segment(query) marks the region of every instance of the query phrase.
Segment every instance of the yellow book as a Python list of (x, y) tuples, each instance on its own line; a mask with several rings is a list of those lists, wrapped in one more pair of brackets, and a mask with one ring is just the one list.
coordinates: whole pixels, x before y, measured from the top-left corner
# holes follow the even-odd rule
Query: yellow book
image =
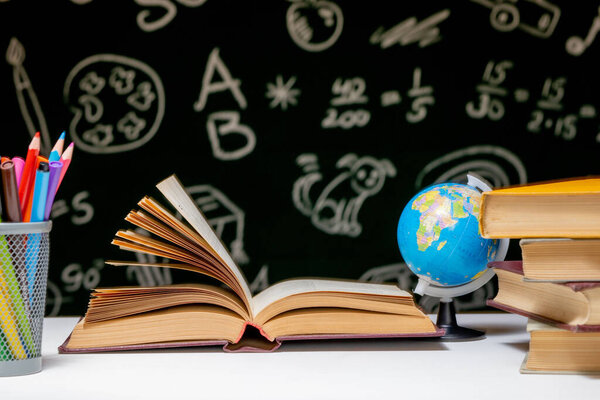
[(600, 177), (582, 177), (576, 178), (528, 184), (497, 189), (483, 193), (479, 221), (481, 234), (487, 238), (600, 238)]

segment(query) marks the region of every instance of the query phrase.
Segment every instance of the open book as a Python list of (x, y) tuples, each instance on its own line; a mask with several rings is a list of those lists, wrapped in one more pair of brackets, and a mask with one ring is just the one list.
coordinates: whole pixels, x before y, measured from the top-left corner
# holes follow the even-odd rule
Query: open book
[(112, 243), (125, 250), (149, 254), (170, 259), (170, 263), (140, 263), (124, 261), (106, 261), (113, 266), (132, 265), (188, 270), (211, 277), (225, 286), (187, 284), (153, 287), (128, 287), (97, 289), (93, 292), (86, 315), (76, 326), (67, 341), (58, 349), (62, 352), (80, 352), (222, 344), (226, 350), (274, 350), (285, 340), (324, 338), (396, 337), (440, 336), (444, 333), (415, 305), (412, 295), (393, 285), (317, 279), (296, 279), (280, 282), (253, 296), (243, 274), (178, 179), (173, 175), (156, 186), (187, 223), (181, 222), (174, 214), (150, 197), (145, 197), (138, 203), (142, 210), (130, 212), (125, 220), (151, 234), (145, 235), (132, 230), (120, 230)]

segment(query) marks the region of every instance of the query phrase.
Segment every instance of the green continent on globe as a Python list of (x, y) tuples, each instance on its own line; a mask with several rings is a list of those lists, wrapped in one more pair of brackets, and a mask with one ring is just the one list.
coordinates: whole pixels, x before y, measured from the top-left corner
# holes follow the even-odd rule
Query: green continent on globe
[[(411, 208), (418, 211), (421, 214), (419, 227), (416, 234), (418, 247), (418, 251), (426, 251), (434, 242), (438, 241), (443, 230), (456, 224), (458, 219), (465, 218), (472, 216), (478, 217), (479, 211), (479, 193), (475, 190), (463, 189), (463, 191), (457, 191), (447, 186), (443, 186), (434, 190), (426, 192), (417, 197), (413, 203)], [(445, 245), (445, 241), (438, 246), (438, 251)]]

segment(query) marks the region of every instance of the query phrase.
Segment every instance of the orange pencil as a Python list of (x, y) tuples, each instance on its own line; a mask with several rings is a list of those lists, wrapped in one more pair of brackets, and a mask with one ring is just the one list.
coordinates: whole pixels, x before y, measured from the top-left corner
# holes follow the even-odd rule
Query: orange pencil
[(0, 160), (1, 160), (0, 162), (3, 163), (6, 161), (8, 161), (11, 159), (8, 157), (2, 156)]
[(74, 148), (74, 144), (72, 141), (70, 144), (61, 156), (60, 160), (63, 164), (58, 184), (56, 188), (57, 192), (59, 188), (65, 174), (71, 162), (73, 152)]
[(37, 158), (39, 154), (40, 146), (40, 134), (38, 131), (32, 140), (29, 146), (19, 188), (19, 197), (22, 214), (23, 216), (25, 214), (28, 202), (33, 190), (36, 170)]
[[(28, 197), (28, 202), (26, 206), (25, 211), (22, 215), (22, 222), (30, 222), (31, 218), (31, 214), (33, 201), (33, 197), (35, 185), (35, 177), (34, 177), (30, 195)], [(35, 167), (35, 171), (37, 171), (39, 167), (40, 162), (48, 162), (48, 158), (47, 158), (43, 156), (37, 156), (36, 161)]]

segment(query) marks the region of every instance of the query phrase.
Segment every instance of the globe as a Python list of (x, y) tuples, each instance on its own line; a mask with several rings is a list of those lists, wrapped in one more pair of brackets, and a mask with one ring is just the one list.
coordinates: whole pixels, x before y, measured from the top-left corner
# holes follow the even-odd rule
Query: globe
[(483, 238), (479, 232), (478, 216), (480, 211), (481, 193), (471, 186), (453, 183), (444, 183), (428, 187), (415, 195), (405, 207), (399, 220), (397, 231), (397, 239), (401, 254), (411, 271), (430, 284), (444, 287), (462, 285), (476, 279), (486, 271), (488, 262), (495, 260), (500, 240)]

